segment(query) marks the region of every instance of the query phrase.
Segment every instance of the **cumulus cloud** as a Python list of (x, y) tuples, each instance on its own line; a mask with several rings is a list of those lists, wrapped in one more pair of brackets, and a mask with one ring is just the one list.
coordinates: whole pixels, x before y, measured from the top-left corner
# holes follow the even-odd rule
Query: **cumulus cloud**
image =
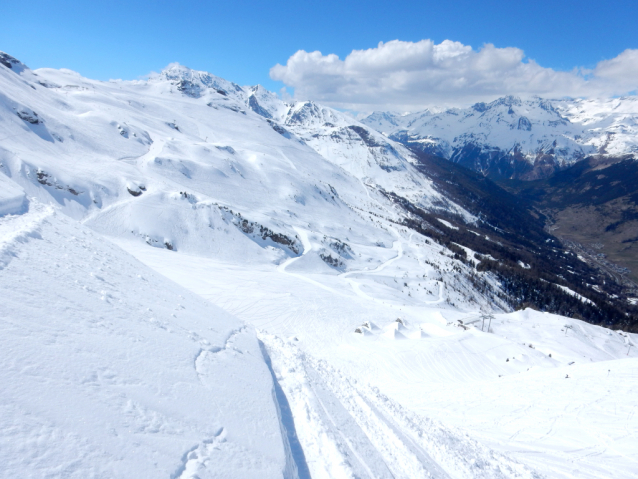
[(399, 110), (416, 110), (433, 105), (461, 106), (480, 101), (489, 101), (504, 95), (556, 97), (591, 97), (623, 94), (638, 89), (638, 50), (626, 50), (613, 59), (602, 61), (592, 70), (577, 69), (567, 72), (542, 67), (532, 60), (525, 59), (524, 51), (515, 47), (499, 48), (489, 43), (477, 50), (461, 43), (448, 40), (436, 44), (430, 40), (411, 42), (394, 40), (366, 50), (353, 50), (343, 61), (335, 54), (324, 55), (320, 52), (298, 51), (288, 59), (286, 65), (277, 64), (269, 70), (271, 78), (294, 88), (294, 98), (315, 100), (337, 107), (361, 111), (376, 109)]

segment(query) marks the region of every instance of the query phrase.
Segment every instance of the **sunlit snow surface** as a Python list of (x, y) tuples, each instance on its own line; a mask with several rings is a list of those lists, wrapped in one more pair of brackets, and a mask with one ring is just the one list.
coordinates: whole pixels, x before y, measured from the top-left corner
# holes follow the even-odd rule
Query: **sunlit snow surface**
[[(413, 166), (410, 152), (337, 112), (310, 102), (283, 103), (261, 87), (243, 88), (211, 75), (175, 65), (146, 82), (96, 82), (67, 71), (0, 68), (0, 328), (0, 477), (245, 478), (260, 477), (437, 477), (636, 477), (638, 468), (636, 402), (638, 375), (636, 337), (557, 316), (529, 311), (504, 314), (505, 305), (474, 289), (467, 277), (474, 269), (454, 260), (451, 251), (396, 224), (400, 217), (383, 193), (390, 190), (419, 205), (458, 214), (471, 225), (475, 218), (440, 194)], [(482, 309), (496, 313), (491, 323), (478, 319)]]
[[(337, 477), (328, 469), (335, 461), (348, 462), (349, 452), (330, 418), (321, 418), (324, 407), (310, 384), (319, 376), (332, 384), (332, 393), (337, 395), (381, 453), (392, 441), (393, 451), (383, 458), (400, 457), (394, 473), (401, 477), (420, 477), (404, 457), (416, 460), (419, 450), (442, 466), (453, 477), (517, 477), (512, 464), (481, 449), (486, 445), (549, 477), (636, 477), (638, 418), (634, 398), (638, 390), (638, 362), (634, 337), (563, 317), (529, 310), (508, 314), (497, 314), (491, 325), (491, 333), (482, 332), (479, 315), (436, 309), (436, 304), (416, 306), (396, 298), (372, 302), (358, 294), (363, 286), (374, 295), (374, 281), (364, 274), (327, 280), (320, 275), (304, 274), (292, 268), (278, 271), (273, 267), (251, 268), (163, 252), (130, 244), (124, 246), (149, 265), (259, 329), (294, 410), (301, 443), (307, 451), (319, 451), (318, 441), (330, 440), (341, 456), (319, 454), (310, 471), (320, 477)], [(389, 432), (382, 427), (387, 416), (407, 436), (388, 438)], [(459, 317), (475, 324), (468, 331), (453, 325)], [(462, 437), (465, 431), (484, 446), (468, 445)], [(442, 432), (440, 426), (431, 424), (430, 419), (458, 429)], [(379, 298), (384, 294), (382, 287), (376, 286)], [(353, 332), (360, 326), (364, 334)]]
[(196, 477), (200, 469), (210, 477), (280, 477), (295, 464), (282, 438), (272, 380), (253, 330), (229, 314), (162, 277), (98, 235), (47, 206), (32, 204), (28, 214), (0, 218), (0, 322), (2, 330), (0, 337), (0, 459), (3, 477)]

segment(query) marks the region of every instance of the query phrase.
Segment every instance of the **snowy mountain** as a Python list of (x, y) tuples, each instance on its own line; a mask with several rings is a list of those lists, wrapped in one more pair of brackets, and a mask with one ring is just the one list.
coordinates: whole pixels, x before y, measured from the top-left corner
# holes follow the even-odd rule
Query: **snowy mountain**
[(467, 109), (428, 110), (404, 115), (376, 111), (360, 121), (365, 124), (415, 149), (440, 156), (494, 178), (516, 178), (528, 180), (547, 177), (556, 171), (594, 154), (622, 155), (638, 153), (638, 97), (627, 97), (604, 100), (553, 100), (538, 98), (527, 100), (509, 96), (487, 103), (478, 103)]
[(0, 54), (0, 304), (1, 345), (0, 456), (7, 477), (280, 477), (292, 478), (375, 477), (632, 477), (637, 440), (625, 430), (637, 427), (630, 399), (637, 392), (632, 376), (638, 360), (635, 334), (609, 329), (633, 327), (635, 315), (623, 289), (547, 234), (542, 219), (481, 175), (422, 158), (401, 144), (337, 111), (312, 102), (284, 102), (260, 86), (246, 87), (175, 64), (145, 81), (94, 81), (67, 70), (31, 69), (7, 54)]

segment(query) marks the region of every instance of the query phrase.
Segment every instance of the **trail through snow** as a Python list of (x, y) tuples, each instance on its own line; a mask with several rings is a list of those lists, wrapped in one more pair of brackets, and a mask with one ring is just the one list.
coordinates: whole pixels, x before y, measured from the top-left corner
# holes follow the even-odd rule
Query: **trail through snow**
[(295, 230), (301, 239), (304, 250), (300, 256), (292, 257), (287, 259), (277, 267), (277, 271), (291, 276), (311, 284), (334, 294), (343, 295), (343, 293), (320, 282), (308, 277), (307, 275), (287, 271), (288, 267), (312, 251), (312, 245), (309, 239), (307, 230), (295, 227)]
[[(389, 265), (402, 258), (403, 254), (403, 247), (402, 238), (399, 232), (394, 228), (390, 228), (397, 238), (397, 240), (393, 242), (393, 249), (397, 251), (397, 255), (383, 262), (373, 270), (354, 270), (340, 274), (340, 278), (345, 279), (350, 285), (355, 293), (360, 297), (370, 301), (380, 301), (377, 299), (367, 294), (361, 290), (361, 283), (350, 278), (350, 276), (361, 273), (374, 274), (382, 271)], [(411, 232), (408, 242), (411, 242), (412, 234)]]
[(418, 477), (442, 479), (453, 477), (475, 477), (490, 478), (513, 477), (539, 477), (521, 465), (481, 447), (475, 442), (459, 433), (431, 423), (426, 428), (413, 422), (400, 407), (374, 389), (362, 386), (320, 360), (315, 359), (300, 351), (295, 341), (284, 341), (272, 335), (261, 332), (260, 336), (273, 362), (273, 367), (283, 390), (286, 394), (295, 418), (296, 429), (307, 456), (313, 458), (308, 464), (312, 478), (353, 477), (363, 478), (404, 477)]

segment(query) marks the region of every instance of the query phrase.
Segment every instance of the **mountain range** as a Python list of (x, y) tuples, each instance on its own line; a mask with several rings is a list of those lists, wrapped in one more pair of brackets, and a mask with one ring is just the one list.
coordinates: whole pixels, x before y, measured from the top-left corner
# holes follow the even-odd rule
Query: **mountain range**
[(423, 152), (439, 156), (495, 179), (517, 179), (526, 180), (543, 179), (589, 156), (600, 154), (619, 156), (638, 153), (638, 98), (633, 96), (609, 99), (572, 99), (552, 100), (537, 97), (525, 100), (510, 95), (487, 103), (478, 103), (468, 108), (434, 109), (408, 114), (397, 114), (389, 112), (375, 112), (361, 119), (361, 122), (395, 140)]
[[(312, 101), (285, 101), (260, 86), (243, 86), (175, 63), (144, 80), (93, 81), (69, 70), (31, 69), (7, 53), (0, 53), (0, 310), (0, 379), (5, 386), (0, 394), (0, 457), (9, 476), (122, 477), (443, 477), (631, 477), (637, 443), (623, 428), (634, 427), (632, 375), (637, 361), (638, 295), (631, 271), (633, 256), (591, 247), (591, 234), (608, 229), (609, 243), (633, 247), (636, 198), (634, 98), (595, 102), (504, 99), (466, 109), (403, 115), (376, 113), (360, 120)], [(572, 211), (604, 218), (591, 230), (577, 229)], [(620, 394), (625, 403), (610, 413)]]

